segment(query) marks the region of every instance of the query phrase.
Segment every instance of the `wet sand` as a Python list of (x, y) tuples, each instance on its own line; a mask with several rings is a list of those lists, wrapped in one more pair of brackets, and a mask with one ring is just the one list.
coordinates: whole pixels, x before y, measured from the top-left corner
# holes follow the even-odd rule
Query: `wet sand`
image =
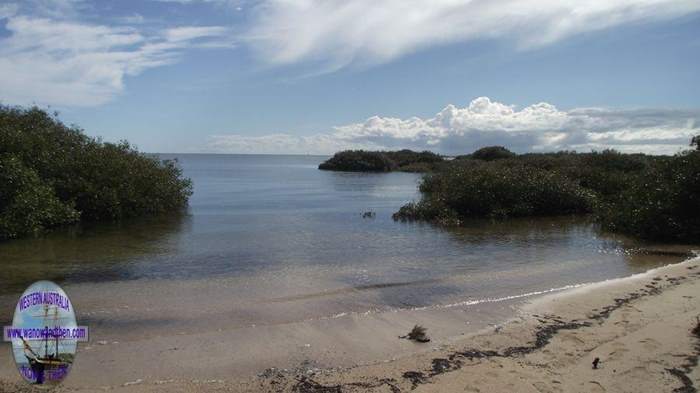
[[(274, 325), (237, 328), (235, 335), (225, 329), (196, 334), (167, 334), (124, 342), (94, 342), (80, 348), (74, 370), (60, 390), (70, 392), (114, 391), (119, 392), (160, 392), (235, 391), (314, 392), (363, 391), (389, 392), (420, 391), (540, 392), (609, 391), (651, 392), (694, 391), (700, 378), (697, 362), (700, 351), (700, 338), (690, 333), (700, 312), (700, 258), (630, 277), (593, 284), (537, 298), (518, 308), (518, 315), (506, 324), (481, 329), (478, 333), (460, 335), (459, 330), (466, 331), (460, 309), (394, 312)], [(7, 349), (0, 354), (0, 392), (28, 391), (19, 381)], [(429, 344), (416, 344), (396, 337), (407, 331), (413, 323), (422, 323), (436, 339)], [(590, 365), (595, 357), (601, 358), (600, 368), (594, 371)], [(498, 307), (510, 307), (514, 304), (498, 303)]]

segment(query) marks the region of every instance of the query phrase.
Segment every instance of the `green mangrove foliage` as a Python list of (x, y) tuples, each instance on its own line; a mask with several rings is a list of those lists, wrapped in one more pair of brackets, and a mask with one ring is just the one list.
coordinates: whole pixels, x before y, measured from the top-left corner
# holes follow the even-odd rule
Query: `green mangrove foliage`
[(423, 196), (421, 201), (403, 206), (394, 216), (398, 219), (419, 219), (451, 224), (459, 224), (463, 219), (473, 217), (489, 217), (496, 218), (583, 213), (592, 212), (596, 198), (594, 193), (559, 173), (542, 169), (520, 165), (502, 165), (486, 162), (472, 162), (468, 164), (452, 165), (441, 171), (426, 175), (419, 188)]
[(422, 172), (434, 169), (440, 163), (444, 161), (441, 156), (428, 151), (416, 152), (410, 150), (390, 151), (375, 151), (353, 150), (345, 150), (337, 153), (332, 157), (319, 165), (319, 169), (325, 170), (344, 171), (371, 172), (387, 172), (396, 170), (414, 172)]
[(697, 243), (700, 239), (700, 150), (682, 153), (670, 158), (658, 161), (629, 179), (625, 187), (618, 196), (599, 206), (598, 217), (603, 226), (611, 230), (630, 234), (642, 238), (666, 241), (684, 241)]
[(62, 203), (55, 194), (54, 189), (44, 183), (35, 170), (26, 166), (17, 156), (1, 153), (0, 158), (0, 238), (9, 238), (35, 232), (44, 228), (75, 222), (79, 219), (79, 214), (70, 203)]
[(140, 153), (127, 142), (108, 143), (86, 136), (80, 128), (66, 126), (55, 117), (36, 107), (28, 108), (0, 106), (0, 239), (14, 238), (37, 233), (49, 228), (81, 221), (115, 220), (130, 217), (180, 211), (185, 207), (192, 192), (191, 180), (182, 177), (182, 172), (173, 161), (165, 161)]
[(591, 213), (605, 228), (643, 238), (657, 240), (697, 242), (700, 237), (700, 151), (689, 151), (671, 157), (636, 154), (623, 154), (609, 150), (603, 152), (585, 153), (566, 152), (537, 154), (526, 154), (491, 160), (475, 159), (473, 155), (452, 161), (424, 177), (420, 186), (422, 200), (403, 206), (393, 217), (397, 220), (422, 220), (451, 225), (460, 225), (469, 219), (478, 217), (497, 218)]
[(477, 150), (470, 155), (466, 156), (462, 156), (456, 157), (459, 159), (467, 158), (476, 159), (487, 161), (490, 161), (515, 157), (516, 154), (502, 146), (487, 146), (489, 147), (484, 147)]

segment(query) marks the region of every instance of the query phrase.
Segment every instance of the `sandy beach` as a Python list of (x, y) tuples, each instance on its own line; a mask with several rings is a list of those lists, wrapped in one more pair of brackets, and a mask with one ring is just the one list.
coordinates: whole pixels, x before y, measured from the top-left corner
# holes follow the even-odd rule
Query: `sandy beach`
[[(700, 377), (697, 365), (700, 352), (700, 338), (691, 333), (700, 312), (700, 257), (685, 262), (656, 269), (630, 277), (591, 284), (535, 298), (518, 309), (518, 316), (506, 323), (452, 340), (438, 340), (425, 344), (416, 344), (397, 338), (397, 327), (377, 316), (372, 323), (362, 325), (346, 322), (346, 331), (351, 338), (365, 335), (369, 343), (381, 341), (404, 348), (399, 357), (378, 362), (361, 362), (350, 355), (342, 367), (324, 368), (312, 353), (300, 354), (295, 365), (286, 366), (289, 359), (280, 360), (280, 367), (257, 372), (239, 371), (226, 355), (226, 350), (213, 350), (221, 337), (208, 337), (213, 341), (200, 343), (211, 351), (185, 351), (183, 356), (162, 352), (162, 347), (188, 346), (188, 338), (176, 335), (141, 341), (125, 350), (110, 351), (109, 346), (97, 353), (79, 352), (74, 372), (57, 391), (74, 392), (112, 391), (119, 392), (189, 392), (206, 391), (333, 392), (356, 391), (389, 392), (421, 391), (450, 392), (580, 392), (613, 391), (626, 392), (695, 392)], [(15, 375), (9, 353), (3, 353), (0, 392), (31, 392)], [(319, 334), (320, 326), (301, 326), (294, 327), (298, 334), (305, 334), (311, 346), (331, 348), (334, 335), (341, 341), (345, 331), (335, 326), (335, 335)], [(394, 318), (402, 328), (409, 323), (409, 314)], [(327, 350), (325, 357), (343, 356), (342, 350)], [(428, 319), (422, 319), (429, 333), (437, 329)], [(600, 359), (599, 368), (594, 370), (590, 364), (596, 357)], [(274, 351), (273, 345), (267, 345), (265, 351)], [(279, 336), (269, 342), (280, 342)]]

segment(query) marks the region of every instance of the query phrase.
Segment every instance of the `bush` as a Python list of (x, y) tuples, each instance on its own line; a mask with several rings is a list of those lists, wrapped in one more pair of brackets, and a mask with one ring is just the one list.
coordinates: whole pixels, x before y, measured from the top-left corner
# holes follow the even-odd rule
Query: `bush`
[(627, 187), (631, 179), (637, 174), (645, 170), (657, 159), (653, 157), (640, 154), (623, 154), (613, 150), (604, 150), (606, 151), (580, 154), (570, 157), (569, 163), (560, 166), (559, 171), (583, 187), (593, 191), (601, 198), (606, 200), (615, 197)]
[(502, 159), (511, 158), (516, 156), (516, 154), (502, 146), (490, 146), (488, 147), (481, 148), (472, 153), (471, 158), (481, 160), (490, 161)]
[(439, 155), (429, 151), (417, 152), (405, 149), (398, 151), (390, 151), (382, 152), (388, 158), (395, 163), (398, 168), (413, 164), (431, 164), (443, 162), (443, 158)]
[[(498, 160), (499, 165), (511, 167), (522, 166), (556, 172), (568, 178), (583, 187), (592, 190), (600, 197), (606, 199), (618, 195), (626, 186), (631, 176), (642, 171), (654, 162), (664, 159), (640, 154), (622, 154), (613, 150), (606, 150), (601, 152), (579, 153), (565, 151), (554, 153), (529, 153)], [(470, 165), (474, 162), (480, 162), (463, 155), (462, 158), (452, 162), (451, 165)]]
[(325, 170), (375, 172), (385, 172), (390, 171), (396, 168), (395, 163), (389, 159), (381, 152), (375, 152), (360, 150), (349, 150), (336, 153), (333, 157), (319, 165), (319, 169)]
[(656, 240), (697, 242), (700, 237), (700, 152), (693, 151), (680, 154), (670, 159), (659, 161), (634, 177), (616, 199), (601, 205), (598, 212), (598, 218), (607, 229), (632, 235), (637, 237)]
[(55, 117), (36, 107), (26, 109), (0, 106), (0, 155), (2, 162), (0, 177), (4, 180), (0, 197), (0, 238), (12, 238), (39, 232), (44, 229), (73, 222), (79, 218), (86, 221), (107, 220), (177, 211), (185, 207), (192, 191), (191, 181), (182, 177), (181, 170), (171, 161), (163, 161), (141, 154), (127, 142), (105, 143), (85, 135), (79, 128), (66, 126)]
[(646, 239), (669, 241), (696, 242), (700, 237), (700, 151), (689, 151), (672, 157), (637, 154), (624, 154), (611, 150), (601, 152), (585, 153), (566, 152), (537, 154), (532, 153), (491, 161), (463, 157), (447, 163), (438, 171), (425, 177), (420, 188), (423, 197), (419, 202), (406, 204), (393, 217), (398, 220), (425, 220), (450, 225), (463, 223), (465, 219), (475, 217), (494, 217), (536, 216), (593, 212), (596, 219), (607, 229)]
[(443, 161), (442, 157), (434, 153), (428, 151), (420, 152), (415, 152), (410, 150), (390, 151), (378, 151), (348, 150), (336, 153), (333, 157), (319, 165), (319, 169), (325, 170), (346, 171), (373, 172), (386, 172), (396, 170), (403, 170), (411, 172), (419, 172), (431, 170), (434, 165)]
[(13, 155), (4, 153), (0, 155), (0, 238), (12, 238), (27, 234), (37, 233), (44, 228), (76, 222), (80, 215), (71, 205), (62, 203), (56, 196), (52, 188), (44, 184), (36, 172), (32, 169), (25, 166), (19, 158)]
[(459, 223), (465, 219), (475, 217), (503, 218), (536, 215), (554, 215), (591, 212), (595, 201), (594, 194), (567, 178), (557, 173), (531, 167), (502, 165), (496, 162), (476, 162), (469, 165), (454, 165), (447, 170), (426, 176), (419, 187), (423, 197), (420, 202), (406, 205), (394, 215), (394, 219), (407, 220), (432, 220), (445, 223)]

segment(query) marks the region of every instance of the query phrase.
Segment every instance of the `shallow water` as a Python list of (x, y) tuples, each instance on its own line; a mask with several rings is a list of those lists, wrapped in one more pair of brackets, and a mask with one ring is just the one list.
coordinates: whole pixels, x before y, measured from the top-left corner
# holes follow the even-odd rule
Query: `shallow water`
[[(554, 218), (500, 222), (476, 221), (465, 228), (448, 230), (423, 224), (394, 222), (390, 217), (402, 204), (418, 198), (417, 185), (421, 175), (404, 173), (373, 174), (318, 171), (317, 166), (325, 157), (310, 156), (177, 155), (186, 176), (193, 178), (195, 189), (187, 215), (132, 221), (117, 224), (85, 226), (56, 232), (41, 238), (0, 243), (0, 292), (1, 316), (9, 316), (15, 295), (37, 279), (51, 279), (77, 293), (85, 306), (82, 319), (99, 323), (115, 302), (103, 306), (91, 305), (89, 299), (119, 298), (132, 312), (122, 324), (176, 326), (184, 319), (199, 325), (216, 325), (213, 320), (244, 325), (283, 323), (357, 313), (461, 305), (528, 294), (579, 283), (624, 276), (685, 259), (680, 255), (648, 255), (638, 250), (658, 247), (601, 233), (596, 226), (580, 218)], [(375, 218), (361, 218), (364, 211), (376, 212)], [(162, 312), (155, 319), (149, 311), (155, 308)]]

